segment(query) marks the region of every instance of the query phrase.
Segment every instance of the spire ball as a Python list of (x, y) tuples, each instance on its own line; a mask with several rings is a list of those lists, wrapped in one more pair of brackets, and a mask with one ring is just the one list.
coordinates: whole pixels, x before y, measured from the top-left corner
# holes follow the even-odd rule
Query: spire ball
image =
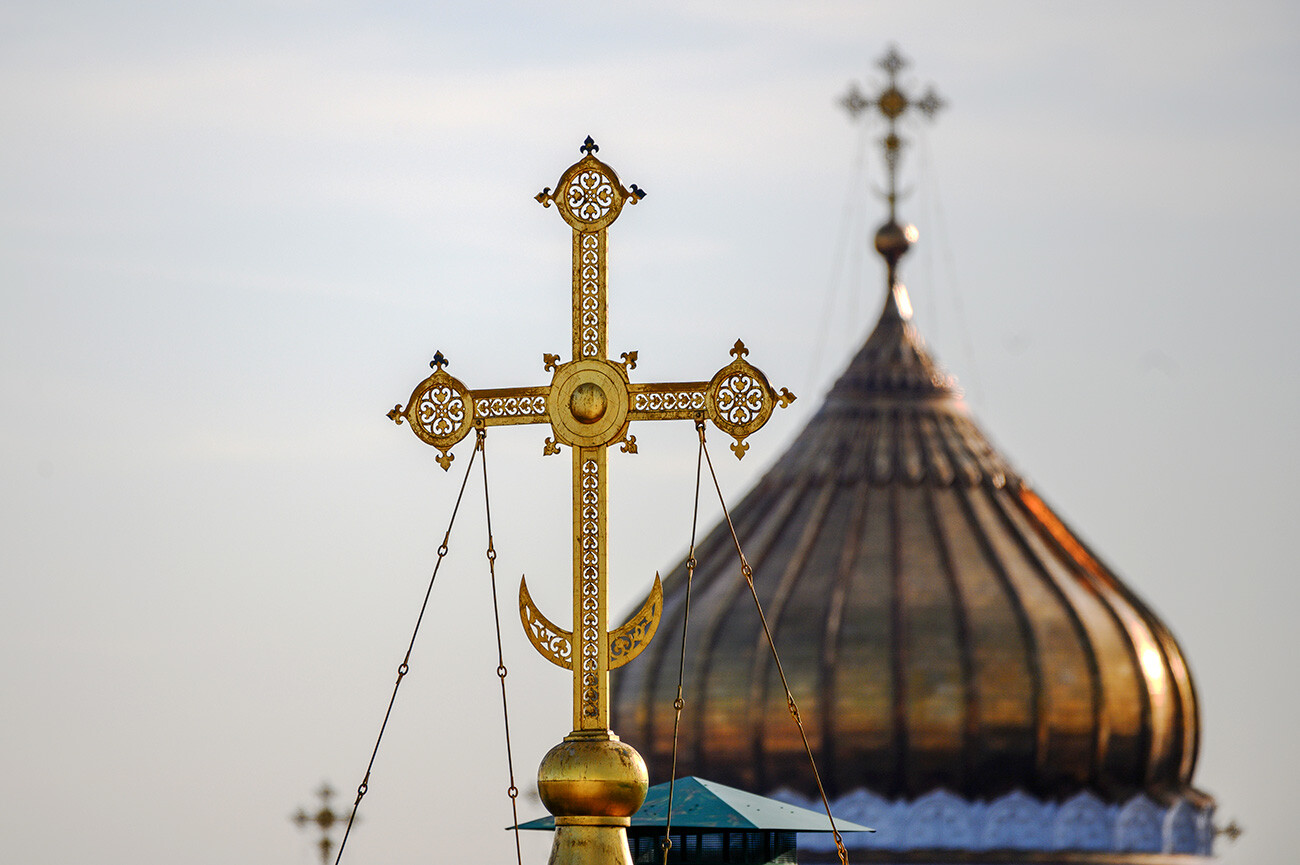
[(880, 227), (875, 235), (874, 244), (876, 249), (887, 261), (892, 267), (909, 250), (911, 245), (917, 241), (919, 234), (915, 226), (910, 224), (901, 225), (896, 221), (891, 219)]
[(543, 759), (538, 772), (538, 792), (543, 804), (554, 816), (562, 818), (575, 816), (617, 818), (610, 825), (619, 825), (619, 820), (631, 817), (642, 805), (648, 789), (648, 773), (643, 759), (633, 748), (610, 734), (610, 738), (572, 734), (550, 750)]

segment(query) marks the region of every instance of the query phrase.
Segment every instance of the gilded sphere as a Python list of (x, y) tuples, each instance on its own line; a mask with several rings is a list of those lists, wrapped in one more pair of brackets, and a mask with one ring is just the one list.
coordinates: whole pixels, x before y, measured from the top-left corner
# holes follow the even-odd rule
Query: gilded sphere
[(903, 256), (918, 237), (915, 227), (910, 225), (902, 226), (891, 220), (880, 227), (875, 235), (874, 244), (878, 252), (889, 261), (895, 262)]
[(543, 803), (550, 813), (557, 817), (573, 816), (592, 817), (628, 818), (641, 807), (648, 789), (648, 773), (644, 761), (635, 749), (617, 739), (591, 738), (568, 738), (552, 748), (543, 759), (538, 771), (538, 792)]
[(597, 422), (605, 415), (608, 404), (605, 392), (596, 384), (592, 382), (584, 382), (576, 387), (570, 397), (570, 409), (575, 418), (581, 423), (590, 424)]

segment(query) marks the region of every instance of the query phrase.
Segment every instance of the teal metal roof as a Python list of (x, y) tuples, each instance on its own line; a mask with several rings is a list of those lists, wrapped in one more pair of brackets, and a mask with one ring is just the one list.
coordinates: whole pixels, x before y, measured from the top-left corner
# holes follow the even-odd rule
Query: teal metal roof
[[(696, 777), (687, 777), (676, 780), (673, 798), (672, 825), (674, 829), (801, 832), (830, 832), (831, 827), (825, 814), (785, 803)], [(631, 819), (631, 828), (664, 827), (667, 812), (669, 784), (665, 782), (649, 788), (645, 802)], [(554, 817), (548, 816), (519, 825), (519, 829), (554, 830)], [(858, 832), (875, 830), (837, 818), (835, 825), (840, 832)]]

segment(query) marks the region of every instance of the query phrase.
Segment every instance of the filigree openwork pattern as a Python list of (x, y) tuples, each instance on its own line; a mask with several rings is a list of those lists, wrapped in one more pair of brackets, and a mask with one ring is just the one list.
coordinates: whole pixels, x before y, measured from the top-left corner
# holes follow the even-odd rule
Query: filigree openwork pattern
[(570, 635), (555, 629), (530, 606), (520, 608), (534, 644), (544, 649), (549, 655), (550, 660), (567, 669), (572, 669), (572, 643)]
[(643, 608), (637, 617), (624, 625), (609, 641), (609, 667), (613, 669), (623, 665), (628, 659), (625, 655), (635, 656), (657, 628), (662, 604), (661, 594), (656, 602)]
[(596, 718), (599, 713), (600, 691), (599, 659), (600, 623), (600, 529), (599, 466), (595, 460), (588, 459), (583, 462), (581, 469), (581, 515), (580, 532), (581, 556), (580, 589), (582, 618), (580, 629), (576, 627), (581, 663), (581, 712), (586, 717)]
[(632, 408), (636, 411), (666, 411), (703, 410), (705, 406), (705, 391), (697, 391), (659, 392), (651, 392), (635, 393)]
[(417, 408), (416, 419), (424, 430), (432, 437), (445, 437), (459, 428), (465, 419), (466, 406), (462, 394), (448, 385), (433, 385), (424, 391), (420, 396)]
[(580, 291), (578, 318), (575, 322), (580, 336), (579, 355), (584, 358), (595, 358), (603, 355), (601, 340), (603, 313), (600, 287), (601, 255), (602, 251), (601, 234), (581, 234), (579, 246), (579, 269)]
[(541, 415), (546, 414), (546, 395), (538, 395), (519, 397), (499, 397), (478, 401), (476, 408), (483, 417), (515, 417)]
[(720, 382), (716, 398), (717, 408), (726, 421), (738, 427), (744, 426), (752, 422), (763, 409), (766, 391), (763, 385), (755, 376), (743, 371), (735, 371)]
[(615, 204), (615, 191), (611, 180), (598, 170), (590, 169), (578, 172), (573, 176), (564, 192), (568, 206), (573, 214), (580, 220), (590, 223), (594, 223), (606, 216)]

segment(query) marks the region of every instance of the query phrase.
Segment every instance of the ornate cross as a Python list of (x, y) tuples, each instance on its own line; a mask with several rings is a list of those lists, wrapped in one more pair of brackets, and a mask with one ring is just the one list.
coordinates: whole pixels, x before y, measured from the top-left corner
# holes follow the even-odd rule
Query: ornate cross
[(775, 392), (762, 372), (745, 360), (748, 351), (738, 339), (729, 353), (735, 358), (708, 381), (649, 384), (631, 382), (628, 372), (636, 367), (637, 352), (623, 352), (618, 361), (607, 358), (606, 231), (627, 203), (635, 204), (646, 194), (635, 185), (625, 189), (613, 170), (594, 155), (599, 147), (588, 137), (581, 149), (586, 155), (562, 174), (553, 194), (549, 186), (535, 197), (544, 207), (554, 205), (572, 229), (572, 360), (562, 363), (556, 354), (543, 354), (543, 370), (553, 372), (550, 385), (471, 390), (447, 372), (448, 361), (438, 352), (430, 364), (436, 371), (415, 388), (405, 408), (397, 406), (388, 414), (398, 425), (407, 420), (417, 437), (440, 450), (439, 463), (446, 470), (454, 457), (449, 450), (475, 428), (516, 424), (550, 424), (553, 436), (546, 438), (543, 453), (550, 456), (566, 445), (573, 450), (573, 632), (557, 627), (536, 610), (522, 581), (520, 593), (521, 613), (529, 639), (545, 658), (574, 672), (574, 730), (608, 730), (607, 671), (628, 662), (643, 649), (656, 629), (661, 602), (658, 579), (643, 609), (624, 626), (607, 634), (606, 579), (607, 447), (618, 443), (623, 452), (636, 453), (635, 437), (627, 432), (632, 421), (708, 419), (736, 440), (731, 446), (739, 459), (749, 447), (743, 440), (764, 425), (776, 405), (787, 406), (796, 398), (787, 389)]
[(903, 145), (907, 142), (897, 134), (897, 120), (914, 107), (919, 110), (928, 118), (932, 118), (946, 104), (931, 87), (918, 99), (911, 98), (898, 87), (897, 74), (908, 66), (908, 62), (898, 52), (896, 47), (891, 47), (877, 65), (886, 72), (888, 79), (885, 87), (877, 96), (870, 98), (864, 97), (856, 84), (851, 84), (849, 91), (840, 101), (853, 119), (869, 108), (875, 107), (887, 120), (888, 130), (881, 142), (884, 148), (888, 179), (888, 189), (887, 198), (890, 210), (889, 217), (891, 222), (895, 221), (896, 189), (896, 173)]
[(434, 373), (416, 386), (405, 408), (396, 405), (388, 416), (397, 423), (408, 422), (417, 437), (440, 450), (439, 463), (446, 470), (454, 457), (449, 451), (473, 429), (481, 436), (489, 425), (550, 424), (552, 435), (546, 438), (542, 454), (551, 456), (565, 446), (572, 449), (573, 631), (561, 629), (536, 610), (523, 579), (520, 585), (520, 615), (531, 643), (546, 659), (573, 672), (573, 731), (544, 757), (538, 773), (538, 792), (557, 820), (550, 865), (632, 865), (624, 828), (645, 798), (648, 781), (644, 760), (609, 729), (608, 672), (639, 655), (655, 633), (663, 604), (658, 575), (643, 607), (626, 624), (610, 632), (607, 627), (607, 448), (618, 443), (623, 452), (636, 453), (635, 437), (628, 432), (633, 421), (692, 420), (701, 427), (706, 419), (735, 439), (732, 449), (740, 459), (748, 448), (744, 439), (764, 425), (777, 404), (786, 407), (796, 398), (788, 390), (774, 391), (761, 371), (745, 360), (748, 351), (738, 339), (730, 351), (734, 359), (707, 381), (643, 384), (630, 381), (638, 353), (625, 351), (617, 361), (607, 358), (606, 231), (628, 203), (635, 204), (646, 194), (635, 185), (625, 188), (610, 167), (595, 157), (597, 146), (589, 136), (580, 150), (586, 155), (562, 174), (553, 194), (549, 186), (535, 197), (544, 207), (554, 206), (572, 229), (572, 359), (562, 363), (558, 354), (543, 354), (543, 370), (552, 373), (550, 385), (472, 390), (446, 372), (447, 360), (438, 352), (431, 363)]

